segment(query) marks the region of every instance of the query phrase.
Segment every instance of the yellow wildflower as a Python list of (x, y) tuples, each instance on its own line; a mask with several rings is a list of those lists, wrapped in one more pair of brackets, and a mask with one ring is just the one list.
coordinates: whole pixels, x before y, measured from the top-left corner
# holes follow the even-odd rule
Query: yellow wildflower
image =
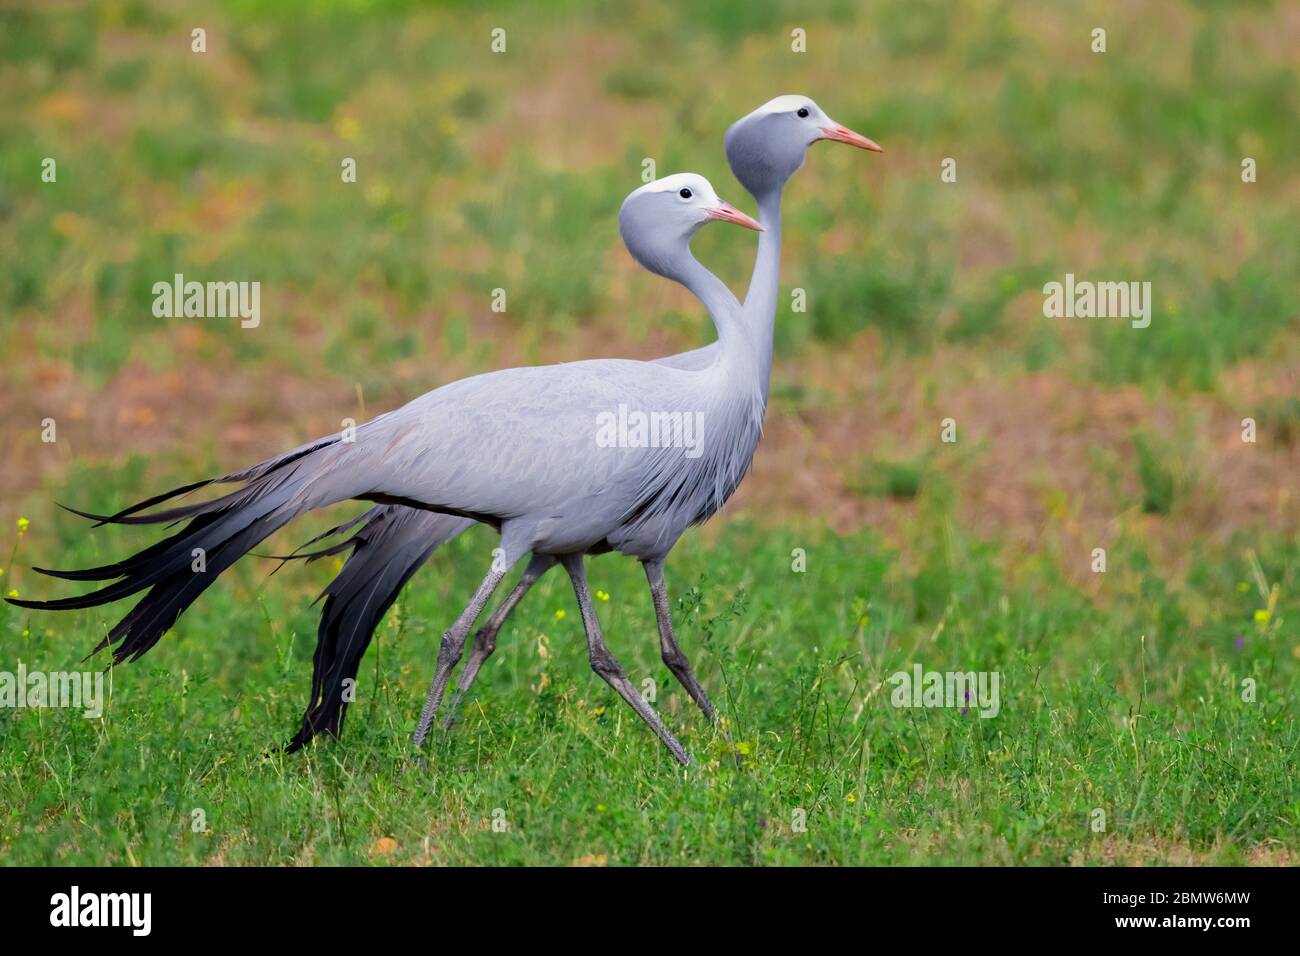
[(350, 116), (343, 116), (335, 124), (335, 131), (338, 136), (347, 141), (354, 141), (359, 137), (361, 130), (359, 122), (354, 118)]

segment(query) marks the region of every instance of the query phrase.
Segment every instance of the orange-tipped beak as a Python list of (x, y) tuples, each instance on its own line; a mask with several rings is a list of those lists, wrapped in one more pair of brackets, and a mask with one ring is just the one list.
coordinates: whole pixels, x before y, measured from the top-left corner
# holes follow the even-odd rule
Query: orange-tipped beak
[(822, 128), (823, 138), (832, 141), (845, 143), (867, 151), (883, 152), (882, 147), (870, 139), (839, 124)]
[(763, 226), (757, 221), (728, 203), (720, 201), (719, 205), (708, 210), (707, 215), (708, 219), (732, 223), (759, 232), (765, 231)]

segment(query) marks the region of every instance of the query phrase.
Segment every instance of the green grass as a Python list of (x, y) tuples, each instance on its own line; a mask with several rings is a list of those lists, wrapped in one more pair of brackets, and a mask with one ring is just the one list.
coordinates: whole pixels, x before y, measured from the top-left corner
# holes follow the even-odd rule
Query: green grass
[(920, 458), (901, 460), (869, 460), (861, 464), (859, 480), (854, 488), (862, 494), (885, 497), (901, 500), (915, 499), (921, 488), (928, 463)]
[[(610, 595), (598, 608), (611, 643), (636, 684), (657, 683), (657, 704), (699, 763), (683, 772), (607, 686), (591, 675), (571, 594), (559, 573), (544, 579), (509, 625), (453, 732), (434, 738), (426, 765), (411, 759), (409, 737), (442, 631), (474, 584), (491, 536), (467, 536), (440, 553), (408, 589), (364, 663), (345, 738), (294, 757), (268, 752), (294, 728), (306, 692), (314, 624), (308, 601), (330, 569), (286, 569), (267, 582), (267, 562), (246, 561), (219, 583), (141, 663), (112, 672), (112, 701), (102, 721), (59, 710), (0, 710), (0, 854), (9, 863), (573, 863), (1061, 863), (1175, 857), (1234, 864), (1294, 843), (1300, 816), (1296, 772), (1300, 736), (1292, 712), (1300, 682), (1300, 655), (1286, 622), (1299, 612), (1296, 544), (1260, 541), (1258, 565), (1239, 551), (1198, 554), (1190, 570), (1175, 580), (1131, 541), (1112, 547), (1107, 573), (1095, 588), (1076, 588), (1049, 562), (1037, 558), (1008, 573), (1001, 549), (961, 537), (936, 513), (931, 545), (919, 568), (905, 570), (876, 538), (730, 524), (712, 546), (689, 535), (669, 566), (679, 635), (730, 726), (736, 752), (706, 724), (658, 660), (652, 613), (638, 567), (616, 556), (592, 561), (592, 584)], [(1001, 712), (988, 720), (948, 709), (895, 709), (886, 678), (917, 663), (931, 670), (998, 671)], [(29, 669), (73, 669), (110, 615), (48, 616), (4, 608), (0, 631)], [(61, 567), (97, 561), (127, 545), (117, 532), (89, 535), (69, 516), (26, 532), (21, 558)], [(41, 593), (34, 575), (15, 568), (5, 581)], [(1265, 622), (1256, 615), (1274, 584), (1278, 593)], [(807, 571), (791, 571), (794, 548), (807, 551)], [(1254, 703), (1241, 699), (1246, 677), (1259, 684)], [(194, 810), (203, 810), (209, 832), (192, 832)], [(1089, 829), (1096, 808), (1105, 811), (1106, 832)], [(507, 833), (491, 829), (494, 812), (509, 822)], [(791, 828), (802, 810), (807, 832)]]
[(1148, 434), (1138, 433), (1133, 436), (1133, 445), (1136, 455), (1137, 472), (1142, 486), (1142, 511), (1152, 514), (1167, 515), (1173, 510), (1176, 482), (1172, 470), (1166, 463), (1167, 453), (1158, 447), (1155, 439)]

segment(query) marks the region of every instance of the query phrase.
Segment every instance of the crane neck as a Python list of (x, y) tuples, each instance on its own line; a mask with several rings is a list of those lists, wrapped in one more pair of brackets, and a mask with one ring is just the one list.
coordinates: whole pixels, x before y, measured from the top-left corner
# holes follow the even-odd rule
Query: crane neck
[(742, 317), (740, 305), (727, 285), (703, 265), (687, 249), (673, 278), (684, 286), (698, 298), (707, 309), (714, 322), (720, 344), (724, 351), (747, 350), (752, 335)]
[(773, 348), (774, 326), (779, 290), (781, 233), (781, 205), (784, 183), (756, 197), (758, 206), (759, 220), (766, 230), (759, 235), (758, 248), (750, 284), (742, 309), (744, 321), (756, 346), (762, 398), (765, 407), (768, 398)]

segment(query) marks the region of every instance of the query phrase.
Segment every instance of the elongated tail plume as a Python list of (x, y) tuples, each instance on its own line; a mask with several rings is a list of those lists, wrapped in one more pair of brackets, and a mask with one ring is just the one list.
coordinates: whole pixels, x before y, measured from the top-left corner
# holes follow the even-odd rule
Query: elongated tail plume
[(285, 749), (296, 752), (318, 734), (340, 735), (347, 708), (346, 681), (354, 680), (376, 628), (408, 580), (438, 547), (474, 524), (473, 520), (404, 507), (380, 504), (348, 523), (329, 530), (303, 547), (362, 526), (346, 540), (317, 551), (289, 556), (310, 561), (351, 550), (342, 568), (321, 595), (324, 601), (313, 665), (311, 697), (300, 728)]
[[(120, 562), (94, 568), (71, 571), (34, 569), (51, 576), (80, 581), (114, 581), (82, 596), (44, 601), (9, 599), (9, 603), (25, 608), (52, 610), (89, 608), (111, 603), (148, 589), (144, 597), (112, 628), (91, 653), (111, 647), (114, 664), (137, 660), (159, 641), (181, 615), (223, 571), (270, 534), (306, 510), (349, 497), (335, 488), (336, 465), (353, 453), (354, 445), (342, 443), (337, 434), (236, 473), (173, 490), (107, 517), (76, 512), (104, 524), (147, 524), (188, 520), (182, 530)], [(240, 489), (210, 501), (176, 507), (145, 515), (138, 512), (213, 482), (243, 484)]]

